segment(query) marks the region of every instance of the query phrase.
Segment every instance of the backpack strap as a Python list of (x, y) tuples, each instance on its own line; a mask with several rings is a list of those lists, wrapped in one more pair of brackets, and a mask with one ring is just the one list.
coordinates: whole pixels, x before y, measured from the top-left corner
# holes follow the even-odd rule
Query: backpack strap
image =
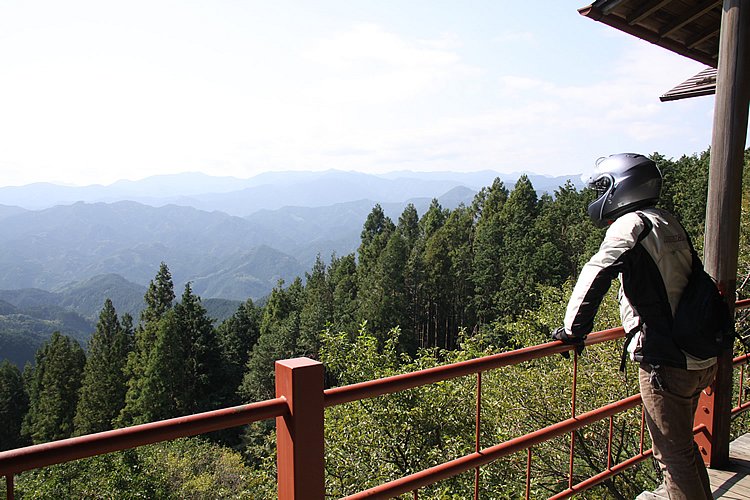
[(692, 257), (692, 272), (703, 270), (703, 264), (694, 247), (691, 240), (690, 236), (683, 226), (681, 226), (686, 236), (690, 249)]
[[(651, 232), (653, 228), (653, 224), (650, 219), (641, 212), (637, 211), (636, 213), (640, 218), (644, 224), (645, 227), (639, 235), (636, 241), (636, 244), (641, 243), (646, 236)], [(692, 250), (692, 244), (691, 247)]]
[[(636, 213), (641, 219), (644, 225), (644, 228), (639, 235), (636, 241), (636, 245), (642, 242), (645, 238), (653, 230), (653, 224), (650, 219), (638, 210)], [(627, 349), (637, 330), (635, 329), (627, 334), (624, 340), (622, 353), (621, 355), (620, 372), (625, 372), (628, 352)]]

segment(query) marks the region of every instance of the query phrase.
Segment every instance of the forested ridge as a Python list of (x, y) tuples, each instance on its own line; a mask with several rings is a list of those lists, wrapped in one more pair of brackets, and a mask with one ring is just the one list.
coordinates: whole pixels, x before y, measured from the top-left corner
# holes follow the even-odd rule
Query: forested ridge
[[(190, 283), (175, 291), (168, 264), (163, 262), (144, 295), (145, 308), (137, 318), (117, 312), (109, 298), (104, 301), (95, 330), (86, 346), (57, 332), (36, 352), (35, 361), (21, 370), (7, 361), (0, 362), (0, 445), (0, 450), (245, 403), (273, 397), (273, 362), (278, 359), (307, 356), (325, 363), (327, 386), (348, 384), (546, 342), (550, 331), (561, 323), (566, 300), (580, 267), (597, 248), (604, 232), (592, 225), (584, 211), (594, 194), (567, 184), (539, 197), (528, 177), (521, 177), (511, 191), (499, 179), (479, 192), (471, 204), (448, 210), (435, 200), (423, 215), (411, 205), (394, 221), (376, 204), (363, 224), (359, 249), (351, 254), (318, 259), (304, 277), (276, 285), (262, 307), (247, 299), (230, 318), (215, 327)], [(179, 440), (23, 473), (16, 479), (17, 498), (138, 498), (275, 498), (275, 443), (271, 421), (191, 439)], [(474, 378), (467, 377), (404, 392), (326, 409), (326, 492), (337, 498), (469, 453), (474, 449)], [(489, 373), (483, 381), (483, 446), (491, 445), (570, 417), (570, 362), (556, 356)], [(654, 154), (665, 180), (661, 205), (677, 214), (699, 248), (702, 244), (709, 152), (673, 160)], [(620, 347), (612, 343), (585, 349), (578, 389), (580, 412), (637, 392), (637, 381), (618, 373)], [(533, 498), (548, 496), (567, 487), (568, 438), (561, 438), (534, 449)], [(526, 453), (481, 468), (482, 498), (514, 498), (524, 494)], [(657, 473), (649, 461), (590, 491), (590, 498), (631, 498), (657, 481)], [(606, 468), (606, 428), (583, 428), (576, 450), (576, 473), (585, 478)], [(640, 413), (615, 418), (614, 458), (627, 458), (637, 450)], [(473, 487), (473, 476), (463, 475), (420, 491), (420, 498), (466, 498)], [(738, 285), (740, 294), (750, 267), (748, 196), (744, 196)], [(617, 325), (618, 317), (611, 292), (597, 319), (596, 329)], [(743, 194), (748, 190), (746, 167)]]

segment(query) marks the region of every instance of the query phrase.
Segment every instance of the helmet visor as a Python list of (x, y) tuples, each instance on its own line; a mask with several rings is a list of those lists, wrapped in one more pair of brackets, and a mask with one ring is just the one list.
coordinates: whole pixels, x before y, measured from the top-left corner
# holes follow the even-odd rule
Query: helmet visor
[(597, 197), (600, 197), (606, 193), (609, 189), (612, 184), (612, 181), (610, 175), (604, 175), (593, 181), (588, 184), (591, 188), (595, 190)]
[(581, 175), (581, 179), (587, 187), (594, 189), (597, 194), (597, 197), (603, 196), (612, 185), (613, 180), (610, 174), (604, 172), (604, 169), (600, 167), (602, 163), (606, 158), (602, 157), (597, 160), (595, 166), (592, 171), (586, 172)]

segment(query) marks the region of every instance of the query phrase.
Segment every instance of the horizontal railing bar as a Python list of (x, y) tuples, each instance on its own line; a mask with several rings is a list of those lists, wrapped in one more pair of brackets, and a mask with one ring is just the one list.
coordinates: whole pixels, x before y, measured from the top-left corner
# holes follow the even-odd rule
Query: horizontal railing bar
[[(618, 474), (628, 468), (653, 455), (653, 448), (638, 454), (575, 485), (555, 495), (548, 498), (548, 500), (557, 500), (570, 497), (578, 493), (585, 491)], [(706, 433), (708, 427), (704, 424), (699, 424), (693, 428), (693, 434)]]
[(566, 498), (586, 490), (616, 475), (642, 461), (652, 456), (654, 450), (650, 449), (640, 454), (640, 453), (624, 461), (619, 463), (608, 469), (559, 493), (548, 498), (548, 500), (556, 500)]
[(640, 393), (538, 430), (525, 435), (465, 456), (444, 463), (399, 479), (369, 489), (346, 497), (348, 499), (380, 498), (384, 499), (391, 498), (403, 493), (409, 492), (470, 470), (508, 455), (570, 432), (608, 417), (635, 407), (641, 404), (641, 398)]
[(733, 358), (733, 366), (736, 366), (746, 364), (750, 361), (750, 353), (747, 353)]
[[(558, 340), (546, 343), (456, 363), (383, 378), (324, 390), (324, 405), (328, 407), (397, 392), (433, 383), (512, 365), (572, 350), (575, 346), (567, 345)], [(587, 337), (585, 344), (591, 345), (620, 338), (624, 336), (623, 328), (619, 327), (594, 333)]]
[(750, 402), (746, 402), (739, 406), (735, 406), (731, 411), (731, 416), (735, 416), (749, 409), (750, 407)]
[(0, 476), (12, 475), (27, 470), (159, 442), (206, 433), (247, 424), (253, 422), (288, 415), (287, 398), (281, 397), (275, 399), (211, 411), (71, 438), (0, 452)]

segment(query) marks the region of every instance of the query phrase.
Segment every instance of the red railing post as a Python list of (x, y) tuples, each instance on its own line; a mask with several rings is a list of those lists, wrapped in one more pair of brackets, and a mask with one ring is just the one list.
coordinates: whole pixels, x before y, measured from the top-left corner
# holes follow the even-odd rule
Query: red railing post
[(719, 356), (717, 374), (715, 380), (701, 393), (694, 421), (694, 426), (705, 425), (707, 431), (699, 433), (694, 437), (706, 465), (710, 467), (721, 467), (727, 464), (730, 432), (732, 393), (732, 371), (733, 367), (731, 351), (728, 351)]
[(287, 360), (277, 361), (275, 365), (276, 387), (276, 396), (286, 398), (289, 409), (289, 415), (276, 418), (277, 438), (278, 500), (320, 500), (324, 498), (324, 406), (323, 402), (324, 370), (322, 363), (303, 357)]

